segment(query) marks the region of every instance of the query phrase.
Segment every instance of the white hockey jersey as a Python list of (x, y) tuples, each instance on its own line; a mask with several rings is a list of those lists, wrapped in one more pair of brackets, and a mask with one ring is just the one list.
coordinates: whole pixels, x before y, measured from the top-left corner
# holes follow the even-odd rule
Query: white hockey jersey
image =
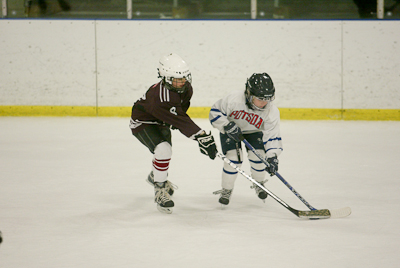
[(273, 101), (268, 102), (266, 109), (263, 111), (254, 110), (247, 107), (244, 91), (235, 91), (219, 100), (213, 105), (209, 114), (209, 119), (213, 127), (217, 128), (221, 133), (225, 133), (224, 128), (230, 121), (234, 121), (241, 130), (243, 134), (248, 134), (263, 131), (263, 141), (267, 158), (275, 156), (279, 156), (283, 149), (280, 131), (280, 114), (278, 108), (274, 105)]

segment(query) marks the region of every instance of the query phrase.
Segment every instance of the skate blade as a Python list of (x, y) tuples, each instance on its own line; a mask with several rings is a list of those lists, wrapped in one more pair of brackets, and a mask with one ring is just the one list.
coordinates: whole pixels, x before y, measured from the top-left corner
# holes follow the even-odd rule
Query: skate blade
[(224, 210), (228, 208), (228, 205), (223, 204), (219, 204), (221, 205), (221, 210)]
[(173, 208), (171, 207), (167, 208), (169, 207), (162, 207), (159, 205), (157, 205), (157, 208), (160, 212), (168, 214), (172, 214), (173, 210)]

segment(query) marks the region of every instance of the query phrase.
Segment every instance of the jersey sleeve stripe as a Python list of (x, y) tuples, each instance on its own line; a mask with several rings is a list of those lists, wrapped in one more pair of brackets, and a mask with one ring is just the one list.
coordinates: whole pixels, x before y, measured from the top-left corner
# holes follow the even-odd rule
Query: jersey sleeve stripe
[(213, 108), (209, 111), (212, 112), (216, 112), (220, 113), (225, 116), (226, 116), (226, 114), (222, 112), (218, 109), (214, 108)]
[(160, 101), (163, 102), (162, 91), (163, 93), (163, 87), (160, 87), (159, 93)]
[(162, 102), (168, 102), (170, 101), (169, 90), (164, 87), (161, 87), (160, 85), (160, 90), (159, 95), (161, 103)]
[(165, 96), (165, 101), (168, 102), (170, 101), (169, 94), (169, 90), (168, 90), (164, 88)]
[(278, 137), (270, 139), (263, 144), (265, 144), (271, 141), (278, 140), (278, 141), (281, 140), (281, 137)]
[(221, 116), (218, 116), (213, 119), (209, 121), (212, 123), (219, 119)]

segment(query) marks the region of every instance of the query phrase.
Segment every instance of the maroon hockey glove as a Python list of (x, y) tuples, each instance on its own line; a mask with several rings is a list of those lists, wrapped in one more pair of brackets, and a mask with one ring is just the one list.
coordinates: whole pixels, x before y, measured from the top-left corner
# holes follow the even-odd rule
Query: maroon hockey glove
[(232, 139), (236, 141), (236, 142), (240, 142), (244, 140), (244, 137), (242, 133), (240, 128), (233, 122), (230, 122), (228, 125), (224, 126), (225, 133)]
[(200, 152), (204, 154), (209, 156), (211, 159), (215, 159), (217, 151), (217, 150), (214, 139), (210, 131), (210, 134), (205, 133), (201, 134), (200, 134), (195, 137), (199, 144)]
[(279, 162), (276, 156), (273, 157), (269, 158), (268, 157), (267, 161), (269, 165), (267, 168), (266, 166), (266, 170), (271, 176), (275, 175), (278, 170), (278, 166)]

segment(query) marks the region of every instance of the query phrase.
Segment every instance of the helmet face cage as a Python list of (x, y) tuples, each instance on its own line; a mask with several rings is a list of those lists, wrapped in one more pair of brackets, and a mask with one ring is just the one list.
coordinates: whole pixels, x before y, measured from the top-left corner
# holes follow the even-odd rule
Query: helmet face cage
[[(185, 61), (179, 56), (172, 53), (168, 55), (161, 58), (159, 62), (158, 77), (163, 79), (166, 88), (179, 93), (183, 93), (188, 87), (191, 84), (192, 80), (191, 74), (187, 65)], [(178, 88), (173, 86), (173, 79), (186, 78), (186, 83), (182, 87)]]
[(181, 77), (183, 78), (187, 79), (186, 80), (185, 84), (182, 87), (178, 88), (173, 86), (172, 82), (174, 79), (178, 79), (180, 78), (172, 77), (167, 77), (159, 76), (159, 78), (162, 78), (164, 82), (165, 87), (169, 90), (174, 91), (178, 93), (182, 93), (186, 91), (186, 89), (190, 86), (191, 82), (191, 76), (190, 74), (186, 77)]
[(257, 98), (258, 100), (267, 101), (273, 101), (275, 98), (275, 89), (271, 77), (266, 73), (259, 74), (255, 73), (247, 80), (245, 93), (247, 105), (252, 109), (257, 110), (265, 110), (267, 107), (267, 105), (261, 108), (256, 106), (253, 102), (253, 98)]

